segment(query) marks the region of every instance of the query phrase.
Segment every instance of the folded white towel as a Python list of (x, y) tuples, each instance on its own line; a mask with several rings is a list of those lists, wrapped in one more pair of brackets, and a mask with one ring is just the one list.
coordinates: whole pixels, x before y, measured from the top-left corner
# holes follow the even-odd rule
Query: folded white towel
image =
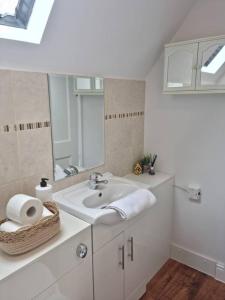
[(146, 189), (139, 189), (134, 192), (118, 200), (113, 202), (105, 208), (108, 209), (112, 209), (119, 213), (122, 219), (127, 220), (132, 218), (140, 213), (144, 210), (154, 205), (156, 201), (156, 198), (153, 193)]

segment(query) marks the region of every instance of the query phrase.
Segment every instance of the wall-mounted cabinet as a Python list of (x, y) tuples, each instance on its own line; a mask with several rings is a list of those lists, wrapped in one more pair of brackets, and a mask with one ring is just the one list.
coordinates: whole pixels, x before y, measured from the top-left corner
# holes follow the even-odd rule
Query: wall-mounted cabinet
[(164, 92), (172, 94), (183, 93), (225, 93), (225, 38), (218, 37), (216, 38), (211, 38), (192, 41), (169, 44), (165, 46), (165, 58), (164, 81)]
[(103, 82), (103, 78), (99, 77), (74, 77), (74, 90), (75, 94), (103, 94), (104, 86)]

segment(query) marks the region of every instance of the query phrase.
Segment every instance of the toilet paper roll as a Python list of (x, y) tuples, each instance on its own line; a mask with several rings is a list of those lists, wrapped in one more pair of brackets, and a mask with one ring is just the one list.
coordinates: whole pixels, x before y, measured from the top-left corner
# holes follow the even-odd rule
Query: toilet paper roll
[(9, 201), (6, 208), (6, 212), (7, 218), (20, 224), (24, 225), (33, 224), (39, 221), (42, 217), (43, 210), (43, 206), (41, 200), (32, 197), (27, 195), (22, 194), (18, 194), (14, 196), (9, 200)]
[(8, 221), (4, 222), (4, 223), (0, 225), (0, 231), (9, 232), (15, 232), (20, 229), (23, 229), (28, 227), (30, 226), (25, 226), (15, 222), (11, 221)]
[(48, 217), (53, 215), (54, 214), (45, 207), (43, 209), (42, 218)]

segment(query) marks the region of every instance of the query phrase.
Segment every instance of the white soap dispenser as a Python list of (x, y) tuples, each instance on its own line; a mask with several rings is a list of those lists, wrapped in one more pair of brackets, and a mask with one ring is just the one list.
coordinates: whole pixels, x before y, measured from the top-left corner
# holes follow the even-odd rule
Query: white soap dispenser
[(46, 178), (41, 178), (41, 181), (39, 185), (35, 187), (36, 194), (36, 198), (40, 199), (42, 202), (51, 201), (52, 201), (52, 185), (51, 185), (46, 182), (50, 179)]

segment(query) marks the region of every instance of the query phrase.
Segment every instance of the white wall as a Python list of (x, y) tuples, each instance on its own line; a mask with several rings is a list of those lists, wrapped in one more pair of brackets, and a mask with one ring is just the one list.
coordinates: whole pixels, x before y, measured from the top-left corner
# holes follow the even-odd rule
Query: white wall
[[(194, 182), (199, 183), (203, 189), (202, 202), (199, 204), (188, 201), (187, 196), (184, 192), (176, 190), (175, 197), (175, 203), (174, 242), (181, 246), (213, 258), (213, 259), (225, 262), (225, 95), (181, 95), (171, 96), (162, 94), (163, 80), (163, 54), (148, 76), (146, 86), (145, 144), (145, 151), (155, 152), (159, 154), (158, 169), (176, 174), (176, 183), (182, 185)], [(225, 0), (199, 0), (185, 19), (183, 24), (172, 40), (176, 41), (225, 34)]]
[(41, 44), (36, 46), (32, 44), (0, 39), (0, 68), (59, 73), (70, 73), (78, 75), (100, 75), (111, 78), (121, 78), (144, 79), (157, 57), (162, 45), (172, 37), (175, 30), (187, 14), (195, 0), (113, 0), (109, 1), (103, 0), (57, 0), (54, 4)]

